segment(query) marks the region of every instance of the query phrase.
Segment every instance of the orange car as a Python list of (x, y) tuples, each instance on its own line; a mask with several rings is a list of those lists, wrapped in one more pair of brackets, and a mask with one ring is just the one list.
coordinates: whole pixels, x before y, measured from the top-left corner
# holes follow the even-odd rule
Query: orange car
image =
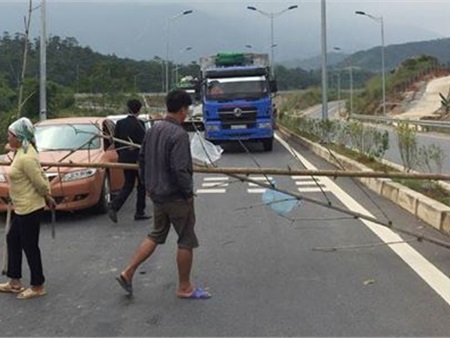
[[(116, 163), (118, 157), (111, 140), (98, 135), (108, 136), (113, 134), (114, 126), (114, 121), (103, 117), (75, 117), (69, 118), (49, 119), (36, 124), (36, 142), (41, 162), (104, 163)], [(123, 173), (122, 169), (55, 167), (43, 167), (50, 182), (52, 194), (57, 203), (57, 210), (72, 211), (93, 207), (97, 212), (105, 212), (111, 198), (111, 194), (119, 191), (123, 184)], [(0, 211), (6, 211), (8, 202), (8, 174), (9, 166), (0, 166)], [(13, 158), (13, 151), (5, 155), (5, 161)]]

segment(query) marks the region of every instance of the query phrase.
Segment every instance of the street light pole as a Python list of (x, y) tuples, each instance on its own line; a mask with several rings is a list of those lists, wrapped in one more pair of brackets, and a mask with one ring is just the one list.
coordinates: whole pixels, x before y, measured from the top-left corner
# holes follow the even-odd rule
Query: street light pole
[(171, 20), (174, 20), (182, 16), (190, 14), (194, 11), (192, 10), (186, 10), (174, 16), (167, 19), (166, 26), (166, 59), (165, 66), (166, 64), (165, 75), (165, 89), (166, 93), (168, 93), (170, 88), (169, 83), (169, 62), (170, 64), (169, 55), (169, 32), (170, 24)]
[[(178, 83), (179, 73), (178, 71), (180, 67), (178, 66), (180, 65), (175, 64), (176, 68), (175, 66), (176, 73), (175, 71), (175, 83)], [(179, 53), (181, 53), (192, 50), (192, 47), (189, 46), (189, 47), (184, 48), (180, 50), (179, 49)]]
[(386, 89), (385, 68), (385, 52), (384, 31), (384, 23), (382, 15), (378, 17), (374, 16), (362, 11), (355, 11), (355, 14), (359, 15), (363, 15), (368, 17), (377, 22), (380, 23), (381, 29), (381, 53), (382, 75), (382, 99), (383, 111), (383, 115), (386, 115)]
[(277, 12), (266, 12), (259, 9), (253, 6), (247, 6), (247, 9), (259, 12), (261, 14), (266, 17), (270, 18), (271, 36), (271, 42), (270, 46), (271, 50), (271, 68), (272, 76), (276, 75), (275, 74), (275, 72), (274, 65), (275, 67), (274, 54), (274, 49), (276, 45), (274, 42), (274, 19), (279, 16), (288, 11), (291, 10), (298, 8), (298, 6), (297, 5), (293, 5), (281, 11)]
[(341, 105), (341, 78), (340, 69), (337, 69), (336, 76), (337, 74), (337, 90), (338, 108), (338, 115), (340, 115)]
[[(349, 117), (350, 119), (353, 114), (353, 80), (352, 61), (352, 54), (350, 54), (349, 57), (349, 79), (350, 97), (350, 113), (348, 117)], [(342, 51), (343, 50), (339, 47), (334, 47), (334, 50), (338, 51)]]
[(321, 0), (321, 43), (322, 65), (322, 119), (327, 121), (328, 117), (328, 86), (327, 63), (327, 41), (326, 18), (326, 0)]
[(47, 119), (47, 103), (46, 105), (47, 100), (46, 83), (46, 5), (45, 0), (41, 0), (41, 23), (40, 46), (40, 88), (40, 121)]

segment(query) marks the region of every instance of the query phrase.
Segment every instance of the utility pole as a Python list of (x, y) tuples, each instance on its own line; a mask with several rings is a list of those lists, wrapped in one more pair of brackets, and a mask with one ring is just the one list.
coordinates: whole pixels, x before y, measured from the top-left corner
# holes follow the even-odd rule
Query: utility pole
[[(274, 42), (274, 19), (279, 16), (288, 11), (291, 10), (298, 8), (298, 6), (296, 5), (292, 5), (285, 9), (278, 12), (266, 12), (259, 9), (253, 6), (247, 6), (247, 9), (258, 12), (264, 16), (269, 18), (270, 20), (271, 43), (270, 45), (271, 51), (271, 58), (270, 63), (271, 69), (271, 73), (274, 78), (275, 74), (275, 70), (274, 49), (277, 46)], [(245, 46), (248, 48), (249, 44)]]
[(47, 45), (46, 38), (46, 0), (41, 0), (41, 23), (40, 46), (40, 120), (47, 120), (47, 103), (46, 80), (46, 43)]
[(322, 119), (328, 119), (328, 85), (327, 80), (328, 82), (327, 75), (327, 48), (326, 15), (326, 0), (321, 0), (321, 36), (322, 58)]
[(170, 38), (170, 32), (169, 32), (171, 20), (174, 20), (182, 16), (184, 16), (193, 13), (193, 10), (186, 10), (174, 16), (167, 19), (166, 24), (166, 56), (165, 65), (166, 63), (165, 72), (165, 89), (166, 93), (168, 93), (170, 89), (169, 77), (170, 57), (170, 42), (169, 44)]
[(386, 114), (386, 88), (385, 67), (385, 51), (384, 30), (384, 23), (383, 16), (381, 16), (377, 17), (362, 11), (355, 11), (355, 14), (360, 15), (366, 16), (373, 20), (374, 21), (380, 24), (381, 32), (381, 56), (382, 78), (382, 98), (383, 112), (383, 116), (387, 115)]

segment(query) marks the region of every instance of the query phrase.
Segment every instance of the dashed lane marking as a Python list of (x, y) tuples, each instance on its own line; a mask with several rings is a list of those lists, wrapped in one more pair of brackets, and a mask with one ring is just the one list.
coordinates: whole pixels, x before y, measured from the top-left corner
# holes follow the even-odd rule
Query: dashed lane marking
[(198, 189), (196, 190), (196, 194), (221, 194), (226, 193), (226, 187), (228, 187), (229, 183), (228, 184), (229, 177), (225, 176), (213, 176), (211, 177), (206, 177), (204, 178), (204, 182), (202, 182), (202, 188), (205, 188), (203, 189)]
[[(258, 187), (260, 188), (248, 188), (247, 191), (248, 193), (253, 194), (261, 194), (265, 192), (267, 188), (263, 188), (254, 183), (248, 182), (248, 186), (251, 187)], [(256, 181), (261, 181), (265, 183), (270, 183), (268, 182), (274, 178), (270, 176), (267, 177), (265, 176), (250, 176), (249, 178)]]

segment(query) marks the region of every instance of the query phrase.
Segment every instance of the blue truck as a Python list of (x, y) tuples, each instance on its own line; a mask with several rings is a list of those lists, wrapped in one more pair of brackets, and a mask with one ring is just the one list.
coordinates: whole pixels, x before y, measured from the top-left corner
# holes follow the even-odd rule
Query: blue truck
[(230, 141), (255, 141), (262, 142), (265, 151), (271, 151), (273, 146), (275, 119), (272, 99), (277, 90), (276, 80), (272, 78), (267, 54), (247, 53), (218, 53), (218, 54), (200, 59), (201, 77), (201, 86), (200, 90), (205, 138), (210, 141), (217, 144)]

